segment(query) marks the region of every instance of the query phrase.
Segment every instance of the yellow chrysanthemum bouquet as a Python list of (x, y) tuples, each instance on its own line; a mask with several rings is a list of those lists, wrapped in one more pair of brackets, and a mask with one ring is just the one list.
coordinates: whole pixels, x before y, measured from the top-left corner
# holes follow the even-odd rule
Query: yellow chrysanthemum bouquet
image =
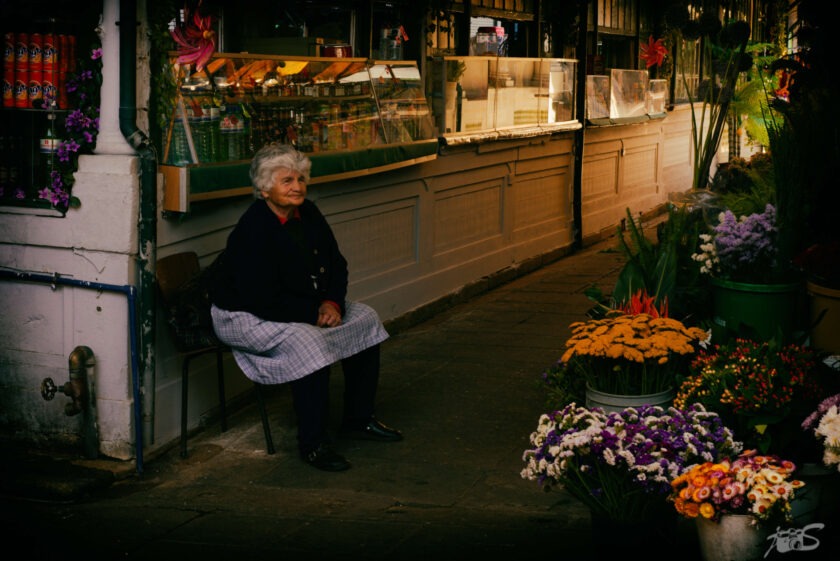
[(687, 373), (689, 364), (702, 342), (707, 340), (708, 334), (700, 328), (688, 327), (676, 319), (640, 313), (635, 315), (611, 314), (604, 318), (572, 323), (570, 327), (572, 335), (567, 341), (560, 363), (565, 363), (586, 378), (587, 383), (592, 389), (606, 393), (628, 395), (644, 395), (662, 392), (677, 386), (679, 381), (677, 377)]

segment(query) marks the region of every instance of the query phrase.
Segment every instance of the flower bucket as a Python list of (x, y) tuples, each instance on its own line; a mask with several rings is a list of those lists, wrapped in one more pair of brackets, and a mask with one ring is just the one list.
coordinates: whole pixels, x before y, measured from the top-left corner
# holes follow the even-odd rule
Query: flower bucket
[[(834, 353), (840, 353), (840, 290), (828, 288), (808, 281), (805, 288), (810, 298), (810, 326), (811, 346), (818, 349)], [(817, 320), (824, 313), (823, 317)]]
[(643, 405), (659, 406), (666, 408), (670, 406), (675, 396), (675, 391), (673, 388), (657, 393), (641, 395), (624, 395), (607, 393), (596, 390), (587, 385), (586, 392), (586, 408), (602, 407), (606, 413), (623, 411), (626, 407), (637, 407)]
[(769, 340), (780, 334), (785, 341), (789, 341), (799, 324), (801, 287), (800, 283), (766, 284), (745, 283), (712, 278), (711, 283), (713, 291), (713, 309), (712, 342), (723, 342), (735, 335), (747, 335), (759, 340)]
[(724, 514), (718, 523), (701, 517), (696, 518), (696, 527), (703, 561), (756, 561), (762, 559), (769, 543), (766, 539), (769, 535), (767, 530), (753, 525), (754, 516), (743, 514)]
[(821, 463), (804, 462), (797, 472), (797, 478), (805, 482), (805, 486), (797, 490), (790, 504), (793, 521), (793, 525), (800, 528), (812, 523), (819, 522), (826, 523), (836, 515), (834, 511), (840, 502), (840, 475), (837, 470), (826, 466)]

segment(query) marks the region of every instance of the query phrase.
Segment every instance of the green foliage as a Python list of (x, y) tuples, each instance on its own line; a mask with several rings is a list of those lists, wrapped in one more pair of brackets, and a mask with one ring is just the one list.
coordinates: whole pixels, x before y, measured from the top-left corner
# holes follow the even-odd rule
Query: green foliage
[(586, 378), (578, 373), (566, 363), (558, 361), (543, 372), (540, 382), (540, 389), (545, 393), (545, 407), (547, 411), (554, 411), (562, 409), (571, 403), (584, 403), (586, 398)]
[(148, 8), (149, 14), (149, 37), (151, 44), (150, 66), (151, 74), (150, 125), (150, 136), (159, 154), (163, 154), (163, 133), (168, 130), (170, 117), (173, 111), (172, 100), (176, 99), (177, 89), (174, 69), (168, 52), (174, 50), (175, 45), (169, 31), (169, 22), (173, 20), (183, 4), (174, 0), (160, 0), (149, 4)]
[(737, 21), (723, 25), (712, 12), (705, 12), (696, 20), (686, 19), (675, 24), (683, 41), (690, 43), (700, 40), (700, 67), (706, 74), (702, 76), (696, 96), (687, 78), (696, 71), (683, 63), (680, 71), (692, 110), (692, 144), (694, 168), (692, 188), (703, 189), (708, 185), (711, 166), (720, 143), (722, 132), (728, 116), (730, 105), (735, 97), (736, 85), (742, 73), (750, 69), (753, 64), (751, 55), (746, 52), (750, 31), (749, 23)]
[(667, 219), (658, 225), (655, 237), (648, 234), (640, 220), (635, 220), (627, 208), (627, 234), (619, 229), (619, 248), (627, 258), (609, 298), (605, 298), (597, 288), (592, 287), (586, 291), (587, 296), (599, 304), (589, 315), (599, 315), (622, 306), (640, 289), (652, 297), (657, 308), (667, 301), (670, 316), (689, 324), (699, 322), (706, 314), (709, 295), (708, 280), (701, 275), (696, 263), (691, 259), (691, 254), (696, 252), (700, 233), (707, 230), (702, 211), (685, 204), (681, 205), (669, 205)]

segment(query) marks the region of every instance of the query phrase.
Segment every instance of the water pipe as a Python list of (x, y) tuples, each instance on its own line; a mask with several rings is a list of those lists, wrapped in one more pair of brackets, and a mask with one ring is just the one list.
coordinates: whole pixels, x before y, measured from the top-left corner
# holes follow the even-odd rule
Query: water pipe
[(149, 442), (155, 442), (154, 428), (156, 393), (156, 359), (155, 348), (156, 326), (156, 298), (155, 269), (157, 242), (157, 156), (148, 138), (137, 126), (136, 74), (137, 70), (137, 31), (138, 25), (136, 0), (120, 0), (118, 20), (119, 34), (119, 128), (129, 144), (136, 152), (140, 160), (139, 191), (140, 214), (138, 221), (138, 249), (137, 253), (138, 289), (139, 345), (143, 359), (140, 379), (144, 387), (146, 414), (149, 421)]
[(116, 285), (64, 277), (55, 272), (52, 275), (0, 269), (0, 280), (15, 280), (23, 282), (32, 282), (48, 284), (55, 290), (57, 285), (71, 286), (108, 292), (115, 292), (123, 294), (127, 297), (130, 341), (132, 381), (135, 434), (135, 444), (136, 470), (139, 476), (143, 471), (143, 465), (142, 402), (140, 388), (139, 363), (137, 345), (136, 288), (132, 285)]

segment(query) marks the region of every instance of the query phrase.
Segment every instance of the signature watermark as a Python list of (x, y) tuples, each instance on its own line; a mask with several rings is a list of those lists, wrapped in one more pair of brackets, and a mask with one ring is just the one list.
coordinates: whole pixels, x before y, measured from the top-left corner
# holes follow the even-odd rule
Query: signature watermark
[(764, 555), (765, 559), (774, 549), (780, 553), (785, 553), (795, 551), (811, 551), (819, 548), (820, 542), (818, 538), (807, 533), (813, 530), (821, 530), (826, 526), (822, 523), (813, 523), (800, 528), (792, 528), (782, 529), (777, 527), (776, 532), (768, 536), (766, 540), (771, 540), (771, 544)]

